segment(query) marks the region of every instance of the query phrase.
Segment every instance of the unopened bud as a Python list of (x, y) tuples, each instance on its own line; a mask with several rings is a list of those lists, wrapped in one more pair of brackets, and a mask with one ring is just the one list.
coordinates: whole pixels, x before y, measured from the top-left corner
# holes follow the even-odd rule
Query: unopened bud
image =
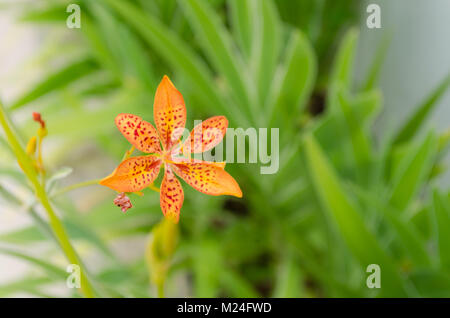
[(178, 240), (178, 226), (169, 220), (163, 218), (160, 223), (155, 226), (148, 241), (145, 254), (150, 273), (150, 279), (155, 285), (160, 286), (164, 283), (171, 261), (173, 255), (176, 249)]
[(121, 208), (122, 212), (126, 212), (129, 209), (133, 207), (133, 206), (129, 198), (122, 192), (123, 193), (119, 193), (117, 197), (113, 200), (114, 204)]
[(37, 132), (40, 139), (42, 139), (46, 136), (47, 136), (48, 133), (46, 128), (44, 127), (46, 126), (41, 126), (38, 130), (38, 132)]
[(26, 151), (28, 155), (32, 155), (34, 154), (36, 150), (37, 138), (34, 136), (29, 139), (26, 149)]

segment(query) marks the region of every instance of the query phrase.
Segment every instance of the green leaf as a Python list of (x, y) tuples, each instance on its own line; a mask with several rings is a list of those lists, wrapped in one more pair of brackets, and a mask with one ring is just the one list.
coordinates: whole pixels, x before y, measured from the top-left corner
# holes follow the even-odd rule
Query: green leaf
[(411, 274), (410, 279), (414, 285), (414, 286), (419, 292), (422, 297), (428, 297), (445, 298), (449, 296), (450, 290), (450, 275), (443, 273), (430, 270), (421, 270)]
[(281, 41), (282, 36), (281, 31), (281, 24), (278, 16), (277, 9), (272, 0), (266, 0), (264, 1), (256, 1), (257, 18), (254, 22), (254, 35), (255, 39), (251, 54), (251, 61), (254, 71), (254, 78), (257, 83), (258, 96), (259, 96), (258, 104), (263, 105), (266, 103), (268, 93), (270, 90), (272, 82), (274, 77), (279, 55), (280, 55)]
[(297, 265), (292, 255), (288, 255), (282, 260), (273, 294), (273, 297), (278, 298), (288, 298), (299, 297), (302, 293), (302, 283), (301, 270)]
[(396, 135), (393, 140), (393, 144), (395, 145), (406, 142), (410, 140), (415, 136), (422, 126), (422, 125), (427, 117), (438, 103), (438, 102), (447, 90), (450, 84), (450, 72), (440, 83), (436, 89), (428, 96), (425, 99), (416, 109), (416, 110), (409, 119), (403, 125), (398, 131)]
[(410, 255), (411, 259), (416, 266), (425, 268), (431, 266), (431, 262), (429, 257), (425, 249), (424, 242), (420, 240), (420, 236), (417, 230), (413, 224), (407, 224), (397, 215), (391, 211), (385, 211), (388, 212), (384, 214), (387, 218), (389, 222), (393, 227), (398, 238), (400, 242), (403, 246), (406, 253)]
[(173, 19), (175, 9), (177, 8), (177, 1), (175, 0), (155, 0), (156, 4), (158, 8), (160, 17), (162, 21), (164, 21), (168, 23)]
[(64, 22), (67, 18), (66, 7), (68, 6), (59, 4), (54, 6), (46, 8), (42, 10), (37, 10), (34, 7), (32, 10), (28, 10), (23, 14), (19, 17), (19, 21), (25, 22), (42, 23), (47, 23), (51, 22), (58, 23)]
[(392, 229), (395, 234), (397, 240), (403, 248), (406, 254), (408, 254), (415, 266), (422, 267), (428, 267), (432, 264), (425, 248), (426, 241), (420, 234), (416, 227), (416, 224), (410, 219), (406, 220), (399, 215), (399, 213), (386, 205), (383, 199), (379, 194), (372, 191), (363, 189), (357, 186), (354, 186), (348, 189), (364, 200), (364, 205), (369, 210), (373, 210), (377, 213), (381, 213), (381, 216), (385, 218), (388, 224)]
[[(64, 219), (64, 225), (67, 229), (68, 233), (72, 239), (77, 239), (86, 241), (97, 247), (106, 256), (114, 260), (115, 258), (110, 249), (94, 230), (81, 222), (81, 221), (69, 219)], [(1, 234), (0, 237), (0, 241), (15, 244), (27, 244), (44, 241), (49, 238), (49, 235), (53, 235), (51, 231), (50, 232), (43, 226), (48, 226), (46, 222), (42, 224), (38, 223), (36, 227), (32, 225), (27, 227)], [(56, 244), (58, 244), (56, 238), (54, 238)]]
[(39, 83), (30, 91), (19, 98), (11, 105), (10, 109), (16, 109), (21, 107), (49, 93), (62, 88), (91, 73), (98, 69), (98, 65), (90, 57), (77, 61), (73, 62), (56, 72), (51, 74), (45, 79)]
[(345, 35), (339, 48), (335, 60), (330, 80), (330, 85), (340, 84), (347, 89), (351, 89), (351, 83), (353, 72), (353, 66), (356, 50), (357, 41), (358, 37), (358, 31), (355, 29), (350, 29)]
[(389, 203), (401, 211), (405, 209), (430, 172), (432, 167), (437, 149), (437, 138), (433, 133), (429, 133), (419, 147), (416, 147), (415, 151), (410, 156), (405, 156), (393, 182), (394, 185), (390, 196)]
[(192, 0), (179, 1), (188, 20), (198, 36), (208, 58), (217, 70), (219, 74), (223, 74), (236, 99), (243, 107), (248, 109), (250, 103), (245, 80), (245, 67), (240, 55), (236, 55), (230, 35), (223, 25), (220, 21), (216, 13), (208, 5), (206, 1)]
[[(219, 284), (219, 277), (223, 267), (222, 256), (218, 244), (212, 241), (200, 241), (194, 249), (193, 260), (193, 268), (195, 276), (195, 293), (196, 297), (217, 297), (217, 293)], [(206, 262), (203, 260), (209, 260)]]
[(69, 167), (62, 167), (62, 168), (58, 170), (53, 174), (51, 176), (47, 181), (46, 184), (46, 191), (50, 193), (54, 186), (57, 181), (65, 178), (70, 175), (73, 171), (73, 168)]
[(438, 146), (438, 154), (440, 158), (444, 158), (445, 155), (450, 148), (450, 129), (446, 130), (446, 131), (439, 135)]
[(438, 247), (440, 259), (441, 268), (448, 271), (450, 268), (450, 213), (448, 203), (444, 197), (436, 190), (435, 190), (433, 194), (434, 225)]
[(253, 29), (253, 19), (255, 18), (254, 7), (253, 3), (251, 1), (233, 0), (229, 0), (230, 10), (230, 15), (231, 23), (233, 34), (236, 40), (239, 45), (244, 57), (247, 59), (250, 58), (254, 30)]
[(350, 139), (352, 144), (353, 154), (356, 163), (359, 168), (358, 172), (365, 181), (368, 176), (369, 165), (372, 155), (372, 151), (369, 139), (362, 126), (360, 120), (359, 122), (353, 112), (349, 102), (348, 103), (349, 98), (343, 88), (338, 91), (338, 99), (340, 107), (346, 121), (347, 127), (349, 131), (350, 135)]
[(113, 76), (118, 80), (122, 80), (121, 71), (115, 60), (115, 57), (108, 47), (106, 40), (103, 36), (100, 29), (96, 23), (98, 21), (93, 21), (87, 16), (83, 16), (83, 26), (81, 29), (84, 34), (87, 41), (86, 45), (90, 47), (91, 51), (99, 64), (105, 69), (110, 71)]
[(352, 77), (353, 75), (353, 66), (355, 57), (358, 35), (358, 31), (353, 28), (348, 30), (343, 39), (336, 55), (330, 79), (329, 80), (329, 85), (327, 97), (327, 109), (332, 112), (337, 111), (336, 98), (337, 89), (341, 87), (351, 92)]
[(383, 270), (384, 287), (381, 291), (384, 296), (393, 296), (400, 297), (405, 295), (402, 279), (400, 277), (390, 258), (384, 252), (374, 236), (367, 228), (362, 219), (361, 215), (354, 206), (343, 189), (335, 172), (312, 135), (307, 135), (304, 139), (303, 145), (305, 150), (308, 170), (310, 174), (317, 197), (323, 206), (325, 211), (337, 228), (350, 250), (363, 267), (362, 271), (370, 264), (379, 264)]
[(378, 48), (374, 59), (371, 66), (363, 88), (364, 92), (370, 90), (374, 88), (378, 80), (380, 71), (381, 71), (382, 65), (385, 59), (386, 53), (391, 41), (391, 36), (385, 36), (382, 41)]
[(190, 84), (195, 88), (202, 103), (203, 110), (207, 110), (212, 105), (214, 105), (225, 114), (230, 116), (230, 120), (246, 128), (248, 121), (235, 106), (235, 104), (225, 104), (223, 100), (216, 90), (211, 73), (204, 62), (196, 55), (194, 51), (173, 32), (153, 17), (149, 15), (145, 15), (142, 11), (129, 3), (121, 0), (103, 0), (107, 3), (133, 27), (155, 51), (175, 69), (183, 73), (185, 77), (189, 79)]
[(40, 292), (39, 291), (39, 287), (52, 283), (55, 280), (47, 276), (46, 276), (36, 278), (34, 277), (26, 277), (17, 281), (11, 282), (12, 283), (2, 284), (0, 291), (0, 297), (3, 298), (9, 297), (13, 297), (15, 293), (22, 293), (24, 292), (29, 293), (38, 297), (49, 297)]
[(46, 236), (39, 231), (37, 227), (33, 226), (29, 226), (24, 228), (0, 234), (0, 241), (8, 243), (22, 244), (27, 243), (41, 241), (45, 240)]
[(382, 93), (378, 90), (370, 90), (350, 97), (350, 102), (353, 112), (357, 119), (363, 127), (371, 125), (373, 120), (378, 113), (381, 107), (382, 99)]
[[(340, 147), (344, 142), (348, 140), (348, 137), (345, 133), (345, 119), (341, 112), (336, 112), (334, 113), (327, 113), (315, 123), (314, 134), (321, 144), (327, 145), (323, 147), (328, 151)], [(352, 110), (356, 118), (355, 120), (361, 123), (361, 125), (367, 124), (370, 118), (373, 118), (374, 114), (381, 104), (381, 94), (377, 91), (371, 91), (354, 96), (351, 101)]]
[(276, 81), (277, 85), (273, 85), (275, 92), (272, 94), (275, 95), (275, 102), (271, 104), (269, 111), (270, 117), (273, 121), (276, 112), (282, 112), (285, 119), (292, 118), (292, 113), (297, 114), (306, 103), (307, 99), (310, 95), (313, 88), (317, 74), (317, 62), (311, 45), (304, 35), (298, 30), (294, 30), (291, 35), (287, 45), (286, 54), (282, 68), (282, 75), (280, 80)]
[(51, 276), (57, 279), (67, 279), (67, 273), (63, 270), (56, 266), (45, 261), (40, 259), (15, 250), (14, 251), (9, 249), (0, 247), (0, 253), (18, 258), (22, 259), (28, 262), (41, 268)]
[(223, 286), (232, 293), (235, 297), (250, 298), (255, 298), (260, 297), (260, 295), (249, 282), (246, 281), (244, 277), (242, 277), (231, 270), (227, 269), (222, 269), (220, 276), (220, 281)]
[(127, 77), (132, 77), (140, 81), (145, 88), (151, 91), (155, 90), (157, 86), (157, 82), (152, 71), (152, 66), (147, 55), (142, 45), (134, 34), (124, 24), (117, 21), (110, 12), (106, 9), (102, 3), (91, 2), (90, 6), (97, 19), (104, 38), (116, 60), (116, 64), (122, 68), (123, 80), (127, 80)]

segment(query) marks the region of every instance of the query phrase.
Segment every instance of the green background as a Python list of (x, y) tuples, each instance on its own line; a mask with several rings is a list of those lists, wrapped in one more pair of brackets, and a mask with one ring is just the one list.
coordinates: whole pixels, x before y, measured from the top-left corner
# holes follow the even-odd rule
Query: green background
[[(28, 28), (43, 28), (47, 40), (31, 62), (43, 75), (4, 107), (24, 145), (38, 128), (31, 118), (32, 111), (40, 111), (46, 122), (49, 135), (44, 141), (44, 162), (47, 172), (45, 190), (86, 268), (97, 297), (156, 297), (158, 280), (163, 280), (165, 296), (232, 297), (450, 297), (450, 191), (436, 182), (445, 170), (445, 156), (450, 139), (448, 130), (441, 132), (424, 125), (450, 83), (450, 76), (445, 77), (404, 120), (396, 120), (396, 129), (382, 138), (375, 138), (374, 123), (383, 106), (383, 93), (377, 87), (379, 72), (390, 46), (387, 36), (369, 58), (372, 62), (362, 81), (353, 78), (358, 40), (358, 16), (366, 10), (356, 1), (161, 0), (149, 1), (100, 0), (76, 2), (81, 6), (81, 29), (66, 28), (68, 1), (36, 1), (31, 5), (14, 5), (18, 12), (17, 22)], [(154, 92), (163, 75), (167, 74), (185, 97), (188, 117), (187, 127), (192, 129), (194, 120), (225, 114), (232, 127), (280, 128), (280, 170), (274, 175), (260, 175), (260, 164), (228, 164), (226, 170), (239, 182), (244, 194), (242, 199), (206, 196), (183, 184), (185, 198), (176, 239), (176, 230), (157, 225), (162, 221), (158, 194), (147, 189), (142, 197), (130, 194), (134, 207), (125, 214), (113, 205), (114, 192), (95, 184), (64, 193), (66, 186), (107, 176), (120, 161), (129, 145), (113, 125), (117, 113), (132, 113), (152, 122)], [(65, 288), (67, 263), (31, 187), (5, 137), (0, 138), (0, 185), (1, 209), (30, 217), (29, 225), (0, 233), (0, 252), (30, 265), (21, 278), (0, 281), (0, 297), (27, 295), (49, 297), (83, 296), (78, 290)], [(366, 284), (368, 264), (381, 265), (381, 289), (369, 289)], [(3, 273), (10, 269), (0, 264)]]

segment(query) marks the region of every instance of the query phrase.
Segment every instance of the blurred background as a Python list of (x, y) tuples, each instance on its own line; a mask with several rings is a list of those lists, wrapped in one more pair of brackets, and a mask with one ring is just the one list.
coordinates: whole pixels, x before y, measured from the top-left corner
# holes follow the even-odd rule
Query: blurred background
[[(447, 168), (449, 161), (450, 67), (450, 2), (441, 1), (222, 0), (182, 0), (0, 1), (0, 98), (24, 145), (39, 127), (32, 119), (32, 112), (39, 111), (46, 122), (49, 135), (42, 142), (47, 194), (84, 264), (98, 296), (133, 297), (156, 297), (162, 284), (166, 297), (450, 297), (450, 175)], [(98, 185), (70, 186), (107, 176), (120, 161), (129, 145), (114, 126), (114, 117), (121, 112), (134, 113), (152, 122), (154, 89), (166, 73), (185, 97), (188, 115), (187, 128), (192, 128), (194, 119), (205, 119), (214, 115), (226, 115), (232, 127), (257, 127), (280, 128), (280, 169), (275, 175), (261, 175), (260, 164), (228, 164), (227, 169), (243, 189), (244, 198), (210, 197), (184, 186), (185, 201), (177, 228), (164, 226), (157, 193), (145, 189), (144, 196), (130, 195), (134, 207), (124, 214), (113, 204), (114, 192)], [(0, 297), (81, 297), (80, 290), (66, 288), (66, 260), (47, 224), (46, 211), (39, 205), (2, 132), (0, 138)], [(381, 7), (381, 29), (368, 29), (366, 6), (374, 3)], [(66, 7), (73, 2), (81, 7), (81, 28), (68, 29)], [(368, 264), (381, 265), (381, 289), (367, 288)]]

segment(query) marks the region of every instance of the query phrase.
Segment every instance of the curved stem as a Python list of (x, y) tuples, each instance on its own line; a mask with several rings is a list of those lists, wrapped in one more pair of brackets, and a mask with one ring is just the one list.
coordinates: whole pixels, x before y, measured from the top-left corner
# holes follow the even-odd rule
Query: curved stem
[(52, 198), (60, 195), (73, 190), (84, 187), (97, 184), (102, 180), (100, 179), (96, 179), (92, 180), (86, 181), (80, 183), (74, 184), (60, 189), (54, 192), (50, 197)]
[(80, 260), (75, 250), (71, 244), (67, 234), (62, 223), (57, 216), (51, 205), (44, 186), (40, 183), (31, 159), (26, 153), (21, 144), (13, 127), (9, 122), (2, 103), (0, 101), (0, 124), (4, 130), (6, 138), (10, 145), (17, 159), (19, 164), (27, 177), (33, 186), (36, 196), (39, 200), (44, 208), (48, 216), (50, 225), (66, 257), (70, 263), (78, 265), (80, 268), (81, 289), (83, 294), (87, 297), (96, 297), (92, 286), (86, 276), (83, 265)]

